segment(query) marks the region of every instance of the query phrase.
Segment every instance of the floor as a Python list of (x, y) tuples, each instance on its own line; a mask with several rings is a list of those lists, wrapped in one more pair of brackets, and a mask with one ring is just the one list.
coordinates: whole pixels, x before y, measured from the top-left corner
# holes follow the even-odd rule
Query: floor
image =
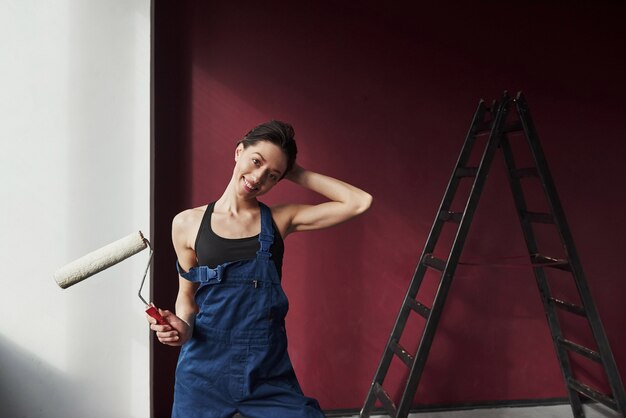
[[(427, 412), (410, 414), (408, 418), (512, 418), (569, 418), (573, 417), (570, 405), (556, 405), (554, 406), (526, 407), (496, 408), (488, 409), (479, 409), (459, 411)], [(585, 418), (616, 418), (623, 416), (603, 406), (593, 404), (584, 406)], [(373, 416), (370, 418), (384, 418), (387, 416)], [(349, 418), (358, 418), (357, 414)]]

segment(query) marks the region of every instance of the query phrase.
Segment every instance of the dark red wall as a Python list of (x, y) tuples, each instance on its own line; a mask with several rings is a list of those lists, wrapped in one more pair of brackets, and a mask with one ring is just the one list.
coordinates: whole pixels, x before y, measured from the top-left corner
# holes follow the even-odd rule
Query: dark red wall
[[(301, 165), (341, 178), (367, 190), (376, 198), (372, 209), (361, 218), (328, 230), (288, 237), (283, 282), (292, 305), (288, 320), (291, 356), (305, 393), (318, 398), (324, 409), (357, 408), (361, 406), (479, 99), (495, 99), (505, 91), (525, 91), (597, 305), (624, 380), (626, 376), (626, 333), (622, 325), (626, 287), (620, 261), (626, 251), (624, 209), (626, 178), (623, 173), (623, 154), (626, 149), (626, 66), (621, 58), (626, 48), (626, 5), (615, 1), (589, 1), (565, 6), (552, 2), (521, 5), (491, 1), (426, 4), (422, 2), (299, 2), (277, 0), (262, 2), (155, 2), (154, 30), (155, 86), (155, 243), (158, 249), (155, 270), (155, 301), (172, 308), (177, 285), (169, 234), (171, 218), (179, 211), (218, 198), (230, 177), (235, 143), (250, 127), (274, 117), (295, 125)], [(418, 393), (419, 404), (433, 404), (564, 397), (564, 390), (535, 283), (529, 270), (496, 267), (459, 269)], [(500, 160), (496, 159), (467, 243), (464, 259), (524, 255), (525, 248)], [(155, 346), (155, 410), (158, 416), (168, 412), (176, 350)], [(270, 204), (285, 201), (315, 202), (318, 198), (285, 182), (265, 200)]]

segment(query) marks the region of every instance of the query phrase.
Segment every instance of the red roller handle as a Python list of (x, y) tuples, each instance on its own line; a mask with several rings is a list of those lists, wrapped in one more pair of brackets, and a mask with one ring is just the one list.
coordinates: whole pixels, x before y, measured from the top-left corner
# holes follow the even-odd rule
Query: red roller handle
[(152, 306), (150, 306), (145, 312), (151, 317), (155, 319), (159, 325), (169, 325), (168, 323), (161, 315), (158, 311), (156, 307)]

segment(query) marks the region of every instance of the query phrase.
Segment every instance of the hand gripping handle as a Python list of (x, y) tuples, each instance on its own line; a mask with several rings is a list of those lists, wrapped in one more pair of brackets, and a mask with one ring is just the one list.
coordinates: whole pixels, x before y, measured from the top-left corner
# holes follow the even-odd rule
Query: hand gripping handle
[(144, 311), (151, 317), (155, 319), (159, 325), (169, 325), (168, 323), (158, 311), (156, 307), (152, 306), (147, 307), (149, 308)]

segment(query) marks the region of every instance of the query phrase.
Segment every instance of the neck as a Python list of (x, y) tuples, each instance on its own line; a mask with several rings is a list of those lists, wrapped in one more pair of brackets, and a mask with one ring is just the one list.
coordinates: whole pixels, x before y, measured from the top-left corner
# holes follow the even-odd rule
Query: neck
[(259, 207), (256, 198), (248, 199), (244, 199), (237, 195), (235, 187), (234, 180), (231, 180), (227, 187), (219, 199), (216, 201), (215, 206), (219, 207), (221, 211), (229, 212), (233, 214), (237, 214), (241, 211), (245, 211), (257, 209)]

